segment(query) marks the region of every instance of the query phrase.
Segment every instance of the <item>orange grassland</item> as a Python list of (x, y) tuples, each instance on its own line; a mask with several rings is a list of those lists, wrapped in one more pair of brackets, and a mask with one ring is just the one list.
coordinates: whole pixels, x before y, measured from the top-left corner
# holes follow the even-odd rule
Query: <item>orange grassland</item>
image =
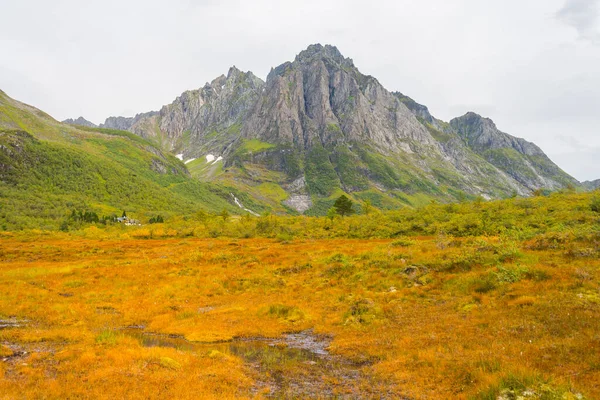
[[(284, 333), (313, 329), (315, 334), (331, 336), (330, 353), (346, 359), (362, 371), (357, 391), (338, 395), (376, 397), (380, 387), (388, 398), (441, 399), (494, 398), (506, 380), (518, 380), (550, 398), (600, 398), (600, 260), (586, 256), (586, 248), (566, 253), (534, 241), (514, 242), (496, 237), (457, 238), (427, 237), (393, 240), (331, 239), (310, 240), (236, 239), (84, 239), (59, 234), (0, 237), (0, 320), (18, 321), (17, 325), (0, 331), (0, 398), (245, 398), (265, 396), (269, 388), (254, 387), (260, 377), (254, 366), (235, 356), (210, 349), (210, 344), (242, 337), (278, 337)], [(204, 351), (191, 352), (172, 348), (146, 347), (120, 330), (128, 326), (143, 326), (145, 332), (183, 336), (189, 341), (209, 343)]]

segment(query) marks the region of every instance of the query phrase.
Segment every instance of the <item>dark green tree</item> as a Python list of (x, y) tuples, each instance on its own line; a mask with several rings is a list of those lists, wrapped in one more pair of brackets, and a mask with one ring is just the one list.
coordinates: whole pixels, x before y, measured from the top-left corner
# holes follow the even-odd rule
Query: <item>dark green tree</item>
[(164, 220), (162, 216), (161, 215), (157, 215), (157, 216), (150, 218), (149, 223), (151, 224), (160, 223), (164, 223)]
[(67, 232), (69, 231), (69, 226), (67, 221), (63, 221), (59, 227), (60, 231)]
[(338, 214), (342, 216), (346, 216), (354, 214), (355, 212), (352, 201), (345, 196), (346, 195), (341, 195), (335, 202), (333, 206)]

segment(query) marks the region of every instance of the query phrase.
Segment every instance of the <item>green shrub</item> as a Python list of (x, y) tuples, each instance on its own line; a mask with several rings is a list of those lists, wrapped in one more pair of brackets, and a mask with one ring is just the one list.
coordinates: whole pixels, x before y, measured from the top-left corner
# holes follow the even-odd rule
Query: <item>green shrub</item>
[(283, 319), (290, 322), (295, 322), (304, 319), (305, 315), (301, 310), (294, 306), (290, 306), (281, 304), (274, 304), (269, 307), (267, 313), (269, 315), (278, 318)]
[(96, 343), (106, 345), (115, 345), (119, 337), (122, 335), (118, 333), (111, 329), (105, 329), (98, 335), (97, 335), (95, 339)]
[(519, 266), (515, 267), (507, 268), (500, 266), (498, 266), (495, 275), (499, 283), (514, 283), (520, 281), (525, 274), (527, 273), (527, 269)]
[(497, 288), (498, 284), (497, 280), (495, 276), (491, 274), (488, 274), (483, 277), (474, 281), (473, 284), (473, 290), (478, 293), (487, 293)]
[(590, 209), (595, 212), (600, 213), (600, 196), (598, 195), (594, 195), (591, 200), (590, 203)]
[(375, 304), (373, 300), (366, 298), (362, 298), (364, 299), (359, 299), (353, 302), (348, 311), (344, 315), (346, 324), (352, 323), (363, 324), (368, 324), (374, 321), (379, 313), (379, 311)]
[(401, 238), (396, 240), (391, 243), (391, 246), (398, 247), (408, 247), (413, 246), (416, 242), (413, 240), (406, 238)]

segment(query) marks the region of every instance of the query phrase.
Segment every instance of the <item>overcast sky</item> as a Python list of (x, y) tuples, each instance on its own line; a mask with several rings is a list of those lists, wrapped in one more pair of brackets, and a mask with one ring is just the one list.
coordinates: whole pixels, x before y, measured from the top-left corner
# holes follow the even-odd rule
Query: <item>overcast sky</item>
[(300, 1), (266, 0), (178, 0), (162, 1), (0, 0), (0, 88), (12, 97), (38, 107), (60, 120), (81, 115), (97, 124), (112, 115), (128, 115), (161, 108), (187, 89), (194, 89), (224, 73), (233, 64), (264, 79), (271, 68), (291, 59), (311, 43), (333, 44), (364, 73), (375, 76), (389, 90), (398, 90), (427, 106), (436, 117), (447, 120), (471, 110), (493, 119), (501, 130), (537, 143), (559, 166), (580, 180), (600, 178), (600, 0), (513, 0), (493, 1), (471, 0), (308, 0)]

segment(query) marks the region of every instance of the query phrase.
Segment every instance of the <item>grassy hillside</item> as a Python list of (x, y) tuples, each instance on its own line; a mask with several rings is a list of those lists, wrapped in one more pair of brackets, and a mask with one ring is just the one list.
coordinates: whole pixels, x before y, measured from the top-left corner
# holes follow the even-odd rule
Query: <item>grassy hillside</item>
[[(90, 224), (82, 226), (79, 234), (85, 236), (86, 228), (93, 227), (102, 229), (94, 231), (106, 238), (117, 238), (125, 232), (130, 236), (145, 238), (162, 237), (165, 227), (169, 228), (170, 236), (208, 238), (212, 237), (249, 238), (255, 237), (289, 239), (330, 239), (335, 238), (380, 239), (426, 236), (468, 237), (473, 236), (505, 236), (518, 240), (545, 240), (561, 242), (568, 239), (587, 240), (600, 232), (600, 193), (578, 193), (566, 191), (545, 196), (489, 201), (478, 200), (453, 204), (431, 203), (423, 207), (386, 211), (381, 211), (371, 207), (367, 214), (364, 209), (365, 203), (354, 202), (353, 207), (357, 214), (349, 217), (339, 217), (279, 216), (266, 214), (260, 217), (245, 216), (232, 218), (206, 213), (197, 213), (192, 216), (175, 215), (165, 219), (165, 224), (131, 227), (124, 231), (122, 226)], [(242, 202), (249, 200), (241, 197)], [(262, 188), (267, 192), (272, 189)]]
[[(414, 165), (424, 160), (408, 156), (385, 156), (364, 145), (357, 143), (339, 145), (332, 147), (315, 146), (306, 152), (286, 144), (275, 145), (255, 140), (239, 142), (235, 151), (222, 162), (208, 164), (204, 158), (190, 162), (188, 166), (193, 176), (204, 181), (216, 182), (237, 188), (278, 213), (295, 214), (294, 210), (285, 205), (285, 201), (293, 194), (309, 194), (313, 206), (303, 214), (311, 216), (324, 216), (340, 194), (345, 194), (357, 201), (368, 200), (377, 208), (384, 210), (419, 207), (433, 201), (454, 202), (460, 199), (474, 199), (475, 197), (460, 189), (469, 186), (464, 177), (446, 168), (440, 160), (430, 160), (431, 169), (426, 174)], [(496, 197), (505, 197), (509, 195), (504, 191), (495, 189), (497, 181), (477, 182), (481, 187), (489, 187)], [(292, 183), (303, 176), (305, 180), (305, 187), (298, 188)], [(274, 194), (270, 189), (276, 190), (278, 194)]]
[(102, 215), (120, 214), (125, 210), (132, 216), (142, 219), (155, 215), (192, 214), (200, 210), (217, 212), (226, 209), (233, 213), (241, 211), (233, 202), (230, 193), (241, 194), (228, 188), (199, 182), (191, 178), (185, 166), (172, 155), (162, 152), (149, 142), (131, 133), (111, 130), (75, 127), (59, 123), (40, 111), (11, 99), (0, 92), (0, 229), (47, 228), (53, 229), (61, 225), (73, 210), (86, 210)]

